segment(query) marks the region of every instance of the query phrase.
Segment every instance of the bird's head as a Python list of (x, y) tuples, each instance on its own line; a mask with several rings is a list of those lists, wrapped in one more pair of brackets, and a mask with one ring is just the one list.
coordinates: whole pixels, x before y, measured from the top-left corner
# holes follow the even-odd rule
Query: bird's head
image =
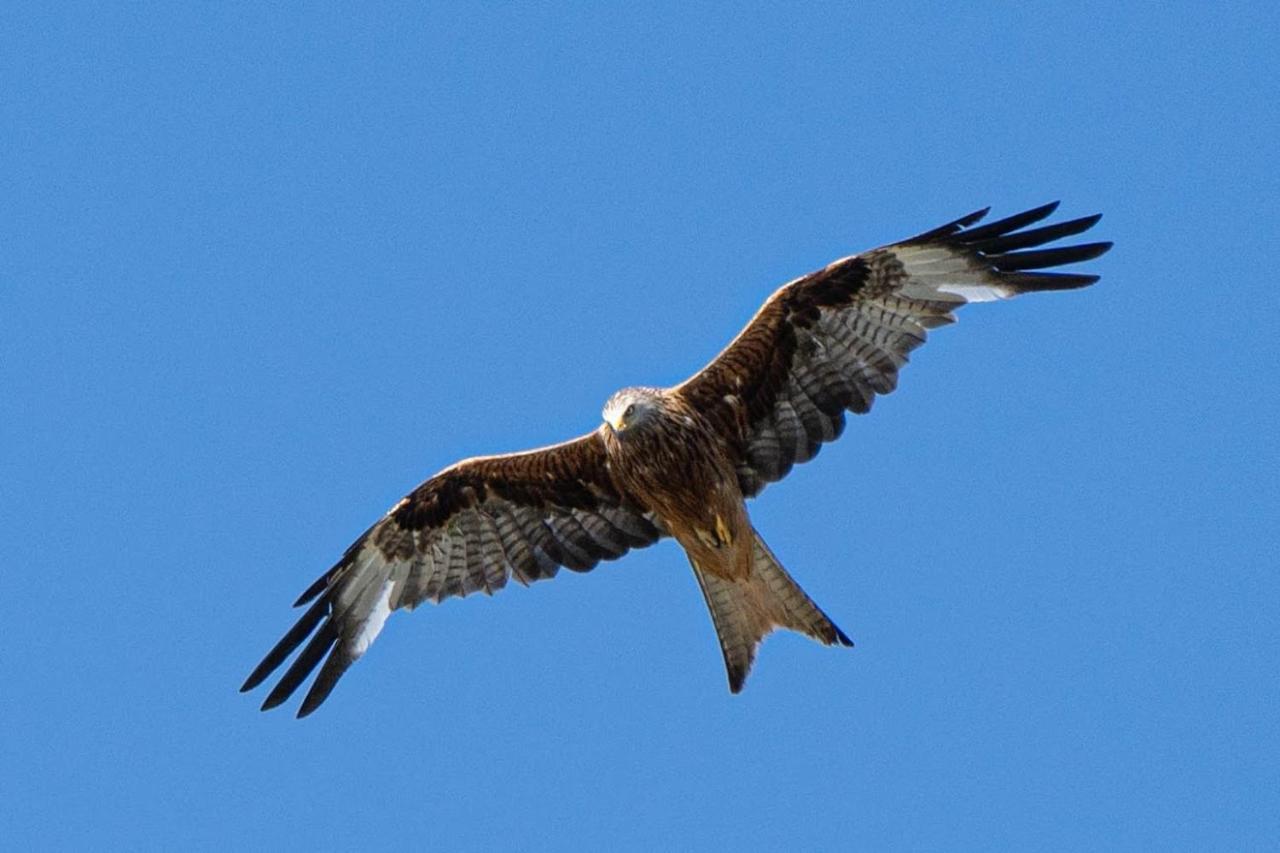
[(645, 426), (661, 409), (661, 397), (658, 389), (642, 388), (627, 388), (617, 392), (609, 398), (604, 407), (602, 417), (614, 435), (621, 437)]

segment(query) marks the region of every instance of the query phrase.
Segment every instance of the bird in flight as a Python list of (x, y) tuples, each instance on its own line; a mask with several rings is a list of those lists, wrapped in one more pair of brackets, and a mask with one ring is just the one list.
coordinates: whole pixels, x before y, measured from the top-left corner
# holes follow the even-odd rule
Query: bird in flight
[(849, 639), (794, 581), (753, 527), (745, 503), (842, 433), (846, 412), (867, 413), (875, 397), (895, 390), (899, 370), (930, 329), (953, 322), (955, 309), (969, 302), (996, 300), (1030, 292), (1082, 288), (1099, 276), (1046, 270), (1099, 257), (1113, 244), (1100, 242), (1045, 248), (1046, 244), (1089, 230), (1100, 214), (1029, 229), (1055, 212), (1056, 202), (981, 226), (986, 209), (900, 242), (841, 259), (778, 288), (735, 339), (706, 367), (675, 388), (631, 387), (609, 397), (598, 429), (568, 442), (524, 452), (467, 459), (450, 466), (419, 485), (369, 528), (294, 604), (311, 605), (247, 678), (241, 691), (255, 689), (301, 645), (302, 650), (263, 702), (263, 711), (283, 704), (318, 666), (319, 670), (297, 713), (305, 717), (323, 703), (346, 670), (367, 651), (393, 611), (480, 591), (491, 595), (513, 578), (522, 585), (555, 576), (562, 566), (580, 573), (670, 535), (684, 548), (705, 599), (720, 644), (732, 693), (741, 691), (761, 639), (776, 627), (797, 631), (825, 644), (852, 645)]

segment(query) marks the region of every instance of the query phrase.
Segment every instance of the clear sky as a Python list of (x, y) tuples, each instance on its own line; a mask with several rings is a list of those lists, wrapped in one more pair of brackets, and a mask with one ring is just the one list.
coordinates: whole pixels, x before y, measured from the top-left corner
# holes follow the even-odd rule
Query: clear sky
[[(40, 3), (0, 11), (0, 598), (0, 833), (9, 848), (181, 849), (409, 847), (563, 849), (1249, 848), (1280, 838), (1277, 441), (1278, 17), (1274, 4), (1074, 4), (756, 6), (464, 6)], [(709, 619), (683, 555), (670, 541), (583, 575), (397, 615), (319, 713), (300, 722), (236, 688), (295, 617), (289, 603), (372, 521), (421, 479), (461, 457), (542, 445), (589, 430), (617, 386), (676, 383), (708, 361), (778, 284), (838, 257), (912, 234), (988, 204), (1004, 215), (1058, 197), (1063, 218), (1104, 212), (1095, 234), (1117, 247), (1087, 268), (1104, 276), (1093, 289), (972, 307), (916, 354), (897, 392), (750, 507), (757, 526), (798, 580), (856, 641), (855, 650), (827, 649), (792, 634), (769, 638), (743, 695), (730, 696)]]

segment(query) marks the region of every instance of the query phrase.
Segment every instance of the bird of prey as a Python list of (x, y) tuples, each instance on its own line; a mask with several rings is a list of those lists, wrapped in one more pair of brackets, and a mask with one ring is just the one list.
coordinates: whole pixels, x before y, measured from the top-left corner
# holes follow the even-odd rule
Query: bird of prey
[(513, 578), (524, 585), (556, 575), (561, 566), (582, 572), (670, 535), (684, 548), (703, 594), (721, 646), (731, 692), (741, 691), (761, 639), (775, 628), (791, 629), (825, 644), (852, 645), (848, 638), (793, 580), (754, 528), (745, 503), (842, 433), (846, 412), (866, 413), (877, 395), (891, 393), (910, 352), (925, 341), (927, 330), (952, 322), (958, 306), (1031, 292), (1080, 288), (1095, 283), (1099, 276), (1044, 270), (1096, 258), (1112, 247), (1108, 241), (1047, 248), (1046, 244), (1091, 229), (1100, 214), (1029, 229), (1056, 210), (1055, 202), (979, 227), (984, 209), (909, 239), (841, 259), (784, 285), (769, 298), (738, 336), (708, 365), (675, 388), (626, 387), (606, 400), (598, 429), (567, 442), (526, 452), (466, 459), (425, 480), (375, 523), (295, 603), (311, 606), (246, 679), (242, 692), (258, 686), (305, 642), (305, 646), (263, 702), (263, 711), (285, 702), (317, 666), (321, 668), (297, 712), (301, 718), (319, 707), (348, 668), (366, 652), (393, 611), (480, 591), (491, 594)]

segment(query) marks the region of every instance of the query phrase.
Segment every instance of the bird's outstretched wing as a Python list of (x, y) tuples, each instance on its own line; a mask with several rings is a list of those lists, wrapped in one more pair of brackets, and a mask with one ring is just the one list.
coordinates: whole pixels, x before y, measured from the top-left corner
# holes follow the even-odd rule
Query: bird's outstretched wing
[(677, 389), (697, 409), (713, 421), (737, 453), (737, 472), (743, 493), (749, 497), (787, 474), (793, 465), (814, 458), (823, 443), (837, 438), (844, 428), (844, 412), (866, 413), (877, 395), (892, 392), (910, 351), (925, 341), (926, 330), (955, 321), (952, 312), (968, 302), (994, 300), (1028, 292), (1080, 288), (1094, 283), (1099, 276), (1043, 270), (1099, 257), (1111, 247), (1109, 241), (1040, 249), (1055, 240), (1085, 232), (1101, 218), (1097, 215), (1025, 230), (1054, 212), (1057, 202), (978, 227), (973, 227), (988, 211), (982, 210), (905, 241), (839, 260), (778, 289), (725, 351)]
[(478, 591), (491, 593), (503, 587), (511, 577), (524, 584), (554, 576), (562, 565), (578, 572), (657, 541), (663, 534), (647, 511), (631, 502), (610, 477), (600, 436), (593, 433), (565, 443), (517, 454), (470, 459), (451, 466), (417, 487), (349, 547), (341, 559), (302, 594), (294, 606), (312, 605), (260, 663), (241, 688), (243, 692), (258, 686), (310, 637), (309, 641), (264, 701), (264, 711), (285, 702), (315, 668), (324, 662), (297, 715), (308, 715), (325, 700), (343, 673), (368, 649), (392, 610)]

